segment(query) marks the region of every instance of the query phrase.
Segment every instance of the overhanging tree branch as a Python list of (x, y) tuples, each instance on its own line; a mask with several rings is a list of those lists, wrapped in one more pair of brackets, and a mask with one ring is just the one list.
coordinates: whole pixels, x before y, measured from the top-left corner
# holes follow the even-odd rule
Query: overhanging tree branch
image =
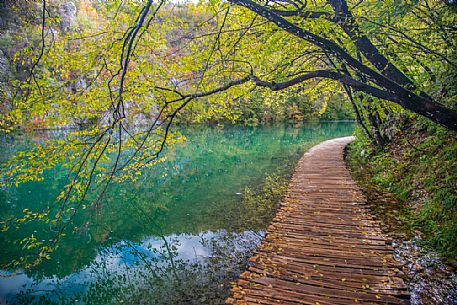
[[(457, 112), (433, 101), (428, 97), (419, 96), (406, 87), (404, 87), (396, 81), (397, 77), (392, 79), (376, 71), (365, 65), (349, 54), (341, 47), (334, 42), (295, 25), (264, 6), (250, 0), (229, 0), (230, 2), (244, 7), (272, 22), (285, 31), (314, 45), (336, 56), (349, 67), (353, 69), (359, 74), (363, 75), (380, 87), (391, 94), (395, 99), (390, 98), (388, 99), (400, 105), (405, 108), (430, 119), (435, 122), (444, 126), (452, 130), (457, 130)], [(365, 87), (358, 83), (348, 84), (354, 89), (361, 88)], [(406, 83), (405, 79), (402, 83)]]
[(300, 9), (298, 10), (291, 11), (277, 10), (271, 10), (275, 13), (280, 16), (285, 17), (298, 17), (316, 19), (320, 18), (328, 20), (333, 22), (336, 21), (334, 16), (330, 13), (329, 12), (317, 11), (304, 11)]
[(413, 82), (396, 67), (384, 56), (379, 52), (366, 35), (362, 33), (355, 19), (349, 9), (345, 0), (328, 0), (335, 13), (335, 20), (354, 43), (358, 49), (365, 57), (372, 64), (384, 75), (397, 83), (410, 89), (415, 87), (414, 86)]
[(181, 93), (179, 95), (181, 96), (180, 100), (189, 98), (194, 99), (208, 96), (225, 91), (233, 87), (244, 84), (248, 82), (253, 82), (256, 86), (268, 88), (273, 91), (280, 91), (308, 80), (316, 78), (323, 78), (332, 79), (351, 87), (354, 90), (364, 92), (376, 97), (398, 103), (398, 97), (392, 93), (356, 80), (349, 76), (344, 74), (329, 70), (316, 70), (298, 76), (283, 82), (265, 81), (254, 75), (249, 75), (239, 79), (231, 81), (225, 85), (213, 89), (208, 91), (185, 95)]

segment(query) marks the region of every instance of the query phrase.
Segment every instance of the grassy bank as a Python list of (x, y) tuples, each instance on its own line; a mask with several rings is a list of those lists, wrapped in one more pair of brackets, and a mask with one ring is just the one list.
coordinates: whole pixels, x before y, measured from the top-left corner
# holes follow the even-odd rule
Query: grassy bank
[(374, 148), (360, 133), (357, 140), (348, 147), (348, 162), (356, 179), (370, 194), (383, 193), (392, 194), (392, 200), (384, 200), (386, 205), (377, 209), (377, 213), (391, 224), (395, 223), (399, 224), (404, 232), (422, 236), (425, 245), (433, 248), (449, 259), (454, 260), (457, 256), (457, 134), (446, 130), (433, 124), (429, 124), (415, 120), (409, 120), (396, 130), (393, 136), (384, 149)]

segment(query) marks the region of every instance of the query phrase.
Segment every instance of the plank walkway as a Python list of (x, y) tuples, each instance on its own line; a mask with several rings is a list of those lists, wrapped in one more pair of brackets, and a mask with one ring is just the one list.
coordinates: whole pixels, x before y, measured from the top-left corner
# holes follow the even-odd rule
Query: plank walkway
[(282, 304), (286, 305), (307, 304), (320, 305), (351, 304), (409, 304), (409, 294), (403, 281), (399, 276), (398, 263), (394, 260), (389, 239), (381, 231), (379, 222), (371, 216), (361, 191), (352, 179), (343, 159), (343, 149), (354, 137), (346, 137), (323, 142), (309, 150), (299, 161), (285, 197), (263, 240), (252, 257), (247, 271), (242, 273), (232, 289), (230, 298), (226, 300), (226, 304)]

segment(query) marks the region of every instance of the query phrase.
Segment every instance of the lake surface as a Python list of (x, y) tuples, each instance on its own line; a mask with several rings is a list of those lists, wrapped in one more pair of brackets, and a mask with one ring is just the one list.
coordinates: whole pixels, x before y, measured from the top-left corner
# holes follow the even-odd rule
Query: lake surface
[[(223, 304), (233, 281), (246, 266), (247, 260), (261, 239), (274, 211), (274, 205), (265, 205), (255, 202), (276, 178), (290, 176), (294, 166), (305, 150), (324, 140), (352, 134), (355, 124), (341, 123), (315, 123), (296, 128), (284, 126), (258, 127), (193, 128), (182, 131), (188, 140), (166, 152), (167, 161), (146, 170), (137, 181), (112, 185), (100, 209), (96, 211), (85, 210), (76, 218), (75, 228), (68, 232), (51, 258), (32, 270), (0, 270), (0, 304)], [(23, 209), (39, 210), (56, 197), (65, 182), (65, 174), (56, 169), (47, 173), (44, 181), (23, 184), (16, 188), (0, 189), (0, 218), (5, 219), (12, 215), (21, 215)], [(10, 242), (18, 237), (13, 233), (0, 233), (0, 261), (4, 263), (22, 255), (19, 248)], [(31, 135), (14, 140), (3, 138), (0, 142), (2, 158), (36, 140)], [(31, 223), (26, 231), (35, 233), (41, 239), (49, 238), (49, 229)]]

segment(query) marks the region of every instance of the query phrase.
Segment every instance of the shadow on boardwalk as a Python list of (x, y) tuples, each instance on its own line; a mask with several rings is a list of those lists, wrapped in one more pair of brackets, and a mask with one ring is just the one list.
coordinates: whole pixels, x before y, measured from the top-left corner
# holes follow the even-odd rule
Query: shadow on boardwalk
[(305, 304), (321, 305), (350, 304), (409, 304), (409, 295), (403, 281), (399, 276), (398, 265), (393, 257), (389, 239), (381, 231), (379, 222), (373, 219), (366, 205), (366, 201), (357, 185), (352, 179), (343, 159), (343, 149), (354, 137), (346, 137), (323, 142), (309, 150), (298, 163), (291, 181), (287, 194), (267, 231), (267, 235), (257, 249), (246, 272), (242, 273), (226, 303), (231, 304), (282, 304), (286, 305)]

